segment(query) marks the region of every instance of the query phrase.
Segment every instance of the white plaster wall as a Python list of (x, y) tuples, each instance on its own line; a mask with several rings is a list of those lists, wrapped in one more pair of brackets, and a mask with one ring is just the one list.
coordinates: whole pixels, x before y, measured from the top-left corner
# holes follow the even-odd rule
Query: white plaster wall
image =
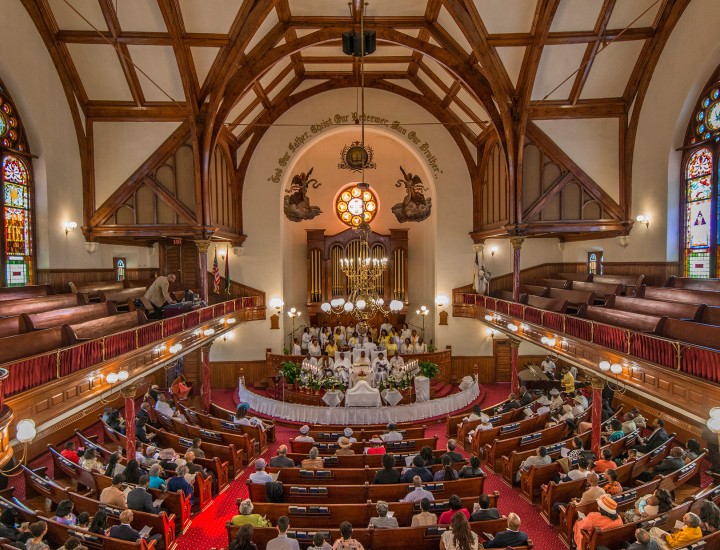
[(677, 261), (681, 239), (679, 221), (679, 185), (681, 153), (675, 150), (682, 146), (687, 125), (700, 92), (712, 73), (720, 63), (720, 36), (716, 31), (720, 22), (720, 14), (715, 0), (692, 0), (686, 9), (664, 48), (652, 78), (640, 115), (633, 164), (633, 191), (631, 220), (641, 213), (651, 216), (650, 228), (646, 228), (644, 224), (636, 224), (631, 232), (629, 245), (625, 249), (614, 239), (569, 243), (565, 247), (564, 260), (568, 262), (587, 261), (587, 251), (596, 247), (602, 248), (607, 262), (658, 261)]
[(35, 211), (37, 268), (73, 269), (112, 268), (112, 256), (127, 256), (129, 267), (157, 267), (157, 255), (151, 256), (144, 247), (125, 247), (101, 245), (95, 254), (89, 255), (85, 252), (84, 239), (79, 229), (66, 236), (63, 227), (66, 220), (82, 223), (82, 177), (78, 144), (70, 110), (56, 70), (43, 42), (29, 16), (20, 2), (4, 2), (0, 28), (0, 76), (16, 104), (26, 130), (31, 151), (37, 158), (32, 162), (35, 178)]

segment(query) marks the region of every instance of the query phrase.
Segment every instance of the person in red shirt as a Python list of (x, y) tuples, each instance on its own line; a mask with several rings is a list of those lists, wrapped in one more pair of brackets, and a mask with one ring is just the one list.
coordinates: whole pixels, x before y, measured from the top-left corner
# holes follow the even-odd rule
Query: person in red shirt
[(77, 452), (76, 445), (74, 441), (70, 440), (65, 443), (64, 448), (61, 452), (61, 455), (72, 462), (79, 465), (80, 461), (80, 458)]
[(383, 440), (377, 435), (373, 435), (369, 442), (372, 446), (366, 449), (366, 454), (371, 455), (381, 455), (386, 453), (386, 450), (383, 444)]
[(612, 459), (612, 452), (609, 448), (605, 448), (602, 453), (603, 459), (595, 462), (594, 469), (595, 473), (603, 473), (607, 470), (612, 468), (616, 468), (616, 464)]
[(451, 495), (448, 500), (450, 508), (441, 514), (438, 520), (438, 525), (449, 525), (455, 513), (459, 512), (465, 515), (466, 519), (470, 520), (470, 514), (467, 508), (463, 507), (461, 499), (456, 495)]

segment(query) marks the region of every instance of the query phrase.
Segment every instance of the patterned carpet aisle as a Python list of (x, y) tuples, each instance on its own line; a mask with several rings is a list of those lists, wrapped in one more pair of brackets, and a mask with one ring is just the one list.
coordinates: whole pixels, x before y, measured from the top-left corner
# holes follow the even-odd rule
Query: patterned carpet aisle
[[(237, 513), (236, 499), (247, 497), (246, 482), (248, 474), (255, 470), (251, 466), (223, 493), (216, 498), (211, 506), (193, 519), (191, 526), (178, 540), (179, 550), (204, 550), (212, 548), (226, 548), (228, 544), (225, 522)], [(563, 547), (553, 529), (549, 527), (541, 517), (537, 508), (532, 506), (519, 497), (518, 492), (512, 489), (502, 481), (501, 477), (491, 472), (485, 472), (489, 475), (485, 483), (485, 492), (499, 491), (501, 495), (499, 502), (499, 509), (504, 515), (514, 511), (520, 516), (523, 523), (523, 530), (528, 532), (538, 550), (558, 549)], [(484, 385), (485, 395), (483, 402), (484, 407), (501, 401), (507, 397), (509, 384)], [(277, 426), (277, 442), (271, 445), (263, 457), (268, 459), (274, 455), (278, 446), (297, 434), (296, 430)], [(233, 391), (213, 390), (213, 401), (228, 408), (233, 408)], [(427, 437), (438, 435), (440, 445), (444, 446), (446, 442), (445, 422), (438, 422), (428, 426)]]

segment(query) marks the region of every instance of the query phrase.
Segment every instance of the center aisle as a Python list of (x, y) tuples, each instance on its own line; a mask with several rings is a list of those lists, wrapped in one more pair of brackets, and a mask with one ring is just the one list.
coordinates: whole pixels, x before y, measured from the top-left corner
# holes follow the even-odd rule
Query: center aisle
[[(227, 548), (228, 544), (225, 522), (238, 513), (236, 499), (248, 497), (246, 479), (254, 470), (252, 463), (238, 479), (230, 484), (227, 490), (217, 497), (207, 509), (193, 518), (191, 526), (178, 540), (178, 550), (208, 550), (212, 548)], [(500, 477), (483, 466), (487, 476), (484, 487), (486, 493), (497, 491), (501, 494), (498, 506), (501, 513), (506, 515), (513, 511), (520, 516), (522, 523), (522, 530), (526, 531), (536, 548), (562, 548), (563, 546), (555, 532), (540, 516), (539, 509), (520, 498), (518, 491), (509, 487)], [(509, 383), (499, 383), (492, 385), (483, 385), (484, 395), (483, 408), (506, 399), (509, 391)], [(279, 426), (276, 428), (277, 442), (269, 444), (267, 452), (262, 455), (268, 462), (279, 446), (297, 435), (297, 430)], [(213, 401), (228, 408), (234, 409), (233, 391), (213, 390)], [(428, 426), (427, 437), (439, 436), (438, 445), (443, 447), (447, 440), (445, 433), (445, 421), (434, 423)], [(462, 455), (468, 458), (469, 454), (461, 450)]]

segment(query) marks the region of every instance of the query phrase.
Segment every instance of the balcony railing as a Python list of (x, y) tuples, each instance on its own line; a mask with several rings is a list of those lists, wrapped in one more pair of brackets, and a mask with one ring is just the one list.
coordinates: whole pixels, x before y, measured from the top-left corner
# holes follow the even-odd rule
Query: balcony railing
[(629, 356), (713, 382), (720, 382), (720, 351), (709, 348), (626, 329), (568, 315), (539, 309), (522, 304), (476, 294), (469, 286), (453, 290), (453, 315), (483, 319), (485, 314), (480, 312), (479, 308), (504, 314), (524, 322), (546, 328), (550, 332), (560, 335), (564, 335), (599, 345)]
[(258, 295), (234, 298), (180, 315), (150, 323), (100, 338), (14, 361), (0, 366), (8, 371), (8, 376), (2, 383), (4, 396), (9, 397), (79, 371), (95, 367), (105, 362), (161, 341), (169, 337), (218, 318), (237, 312), (255, 310), (264, 308), (264, 294), (258, 291)]

